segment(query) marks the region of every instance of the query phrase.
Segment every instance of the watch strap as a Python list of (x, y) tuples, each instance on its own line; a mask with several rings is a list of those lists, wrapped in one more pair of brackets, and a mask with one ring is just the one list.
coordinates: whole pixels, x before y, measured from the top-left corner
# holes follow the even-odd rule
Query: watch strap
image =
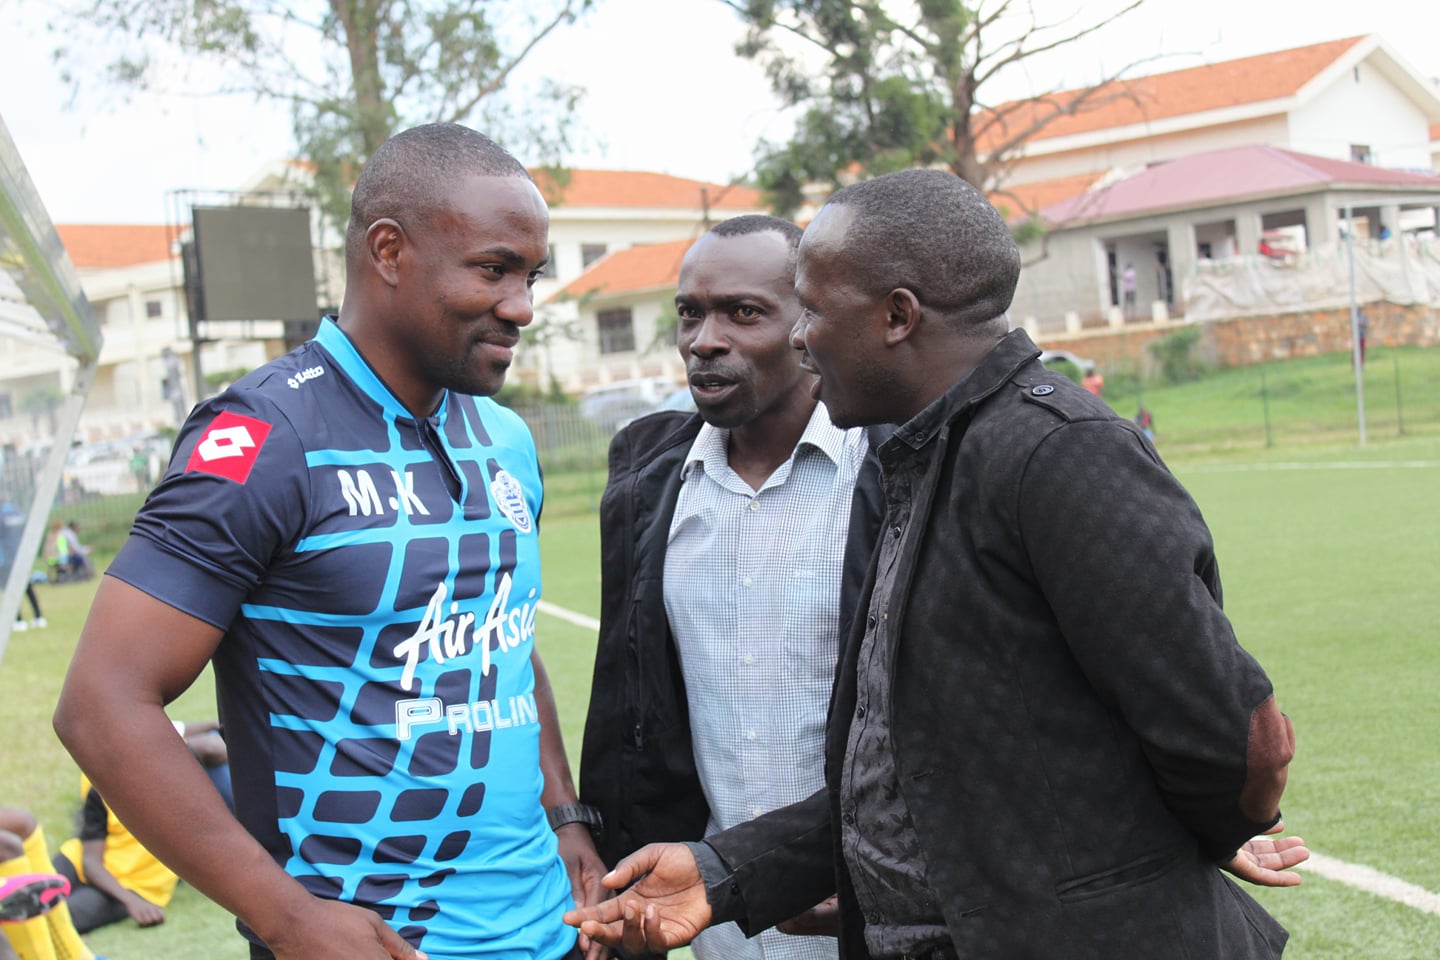
[(578, 802), (558, 805), (545, 811), (550, 827), (554, 830), (571, 823), (584, 823), (594, 835), (598, 835), (603, 827), (603, 821), (599, 810), (589, 805)]

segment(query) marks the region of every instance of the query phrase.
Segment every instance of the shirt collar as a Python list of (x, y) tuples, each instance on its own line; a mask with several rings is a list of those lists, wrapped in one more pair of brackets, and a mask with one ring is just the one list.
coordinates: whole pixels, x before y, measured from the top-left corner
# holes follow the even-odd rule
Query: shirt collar
[[(365, 394), (377, 402), (390, 415), (413, 422), (416, 418), (396, 397), (360, 353), (348, 336), (338, 325), (334, 316), (326, 316), (321, 321), (315, 339), (332, 357), (341, 371), (360, 387)], [(434, 415), (443, 424), (447, 412), (449, 391), (446, 391)]]
[(1023, 329), (1015, 329), (1006, 334), (980, 362), (977, 367), (963, 375), (943, 394), (901, 426), (883, 447), (890, 450), (898, 450), (899, 443), (918, 450), (942, 432), (961, 410), (983, 400), (998, 390), (1016, 374), (1018, 370), (1041, 353)]
[[(707, 423), (703, 423), (687, 455), (682, 470), (682, 480), (687, 479), (698, 464), (711, 476), (718, 476), (721, 468), (728, 466), (728, 452), (729, 429), (715, 427)], [(842, 466), (848, 432), (832, 425), (824, 403), (817, 403), (791, 457), (807, 446), (818, 450), (838, 466)]]

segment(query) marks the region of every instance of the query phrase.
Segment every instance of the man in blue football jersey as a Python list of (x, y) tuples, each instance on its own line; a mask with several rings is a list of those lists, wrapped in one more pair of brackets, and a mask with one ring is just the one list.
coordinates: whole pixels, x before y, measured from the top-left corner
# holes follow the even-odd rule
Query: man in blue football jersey
[[(115, 812), (141, 841), (185, 879), (237, 915), (256, 960), (575, 957), (583, 947), (560, 921), (569, 902), (598, 898), (602, 869), (571, 781), (549, 684), (533, 640), (541, 589), (537, 529), (543, 494), (533, 440), (521, 419), (488, 398), (501, 387), (521, 330), (532, 318), (532, 287), (547, 259), (548, 209), (522, 165), (490, 140), (462, 126), (434, 124), (400, 133), (375, 152), (356, 183), (346, 247), (348, 284), (339, 316), (323, 321), (317, 337), (197, 407), (182, 430), (169, 471), (147, 502), (98, 592), (56, 711), (56, 731)], [(233, 772), (235, 818), (171, 728), (163, 709), (212, 662)]]

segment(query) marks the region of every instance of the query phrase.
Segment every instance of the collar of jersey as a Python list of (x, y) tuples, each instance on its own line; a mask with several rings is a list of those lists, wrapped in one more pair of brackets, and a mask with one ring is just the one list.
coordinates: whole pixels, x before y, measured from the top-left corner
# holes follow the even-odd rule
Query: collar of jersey
[[(342, 372), (358, 385), (367, 395), (380, 404), (387, 414), (413, 423), (416, 418), (393, 394), (388, 387), (378, 376), (331, 316), (322, 319), (315, 339), (332, 356)], [(443, 423), (448, 408), (448, 389), (434, 415)]]

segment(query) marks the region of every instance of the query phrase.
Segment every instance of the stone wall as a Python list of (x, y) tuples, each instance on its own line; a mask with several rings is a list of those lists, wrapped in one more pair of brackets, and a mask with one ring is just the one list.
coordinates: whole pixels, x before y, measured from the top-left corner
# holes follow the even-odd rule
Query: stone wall
[[(1204, 332), (1198, 351), (1208, 362), (1222, 366), (1244, 366), (1266, 361), (1352, 350), (1349, 308), (1226, 318), (1199, 322)], [(1095, 361), (1101, 369), (1137, 369), (1147, 375), (1157, 365), (1146, 346), (1153, 341), (1190, 325), (1183, 320), (1162, 323), (1130, 324), (1118, 328), (1088, 329), (1068, 334), (1043, 334), (1036, 339), (1041, 347), (1066, 350)], [(1440, 343), (1440, 306), (1406, 305), (1378, 302), (1362, 307), (1369, 320), (1367, 344), (1389, 346), (1432, 346)]]

